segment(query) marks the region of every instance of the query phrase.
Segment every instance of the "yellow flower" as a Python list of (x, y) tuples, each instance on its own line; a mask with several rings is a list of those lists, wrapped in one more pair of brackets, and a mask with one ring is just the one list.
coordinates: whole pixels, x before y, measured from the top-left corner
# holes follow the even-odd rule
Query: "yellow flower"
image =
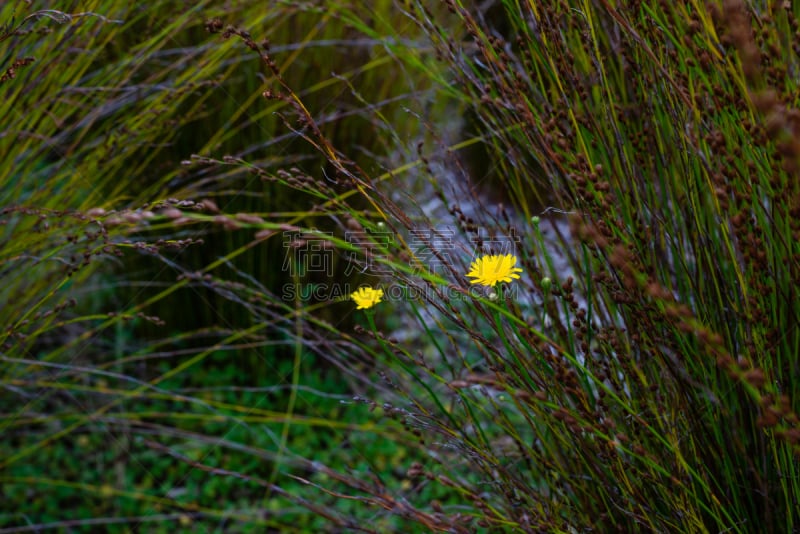
[(355, 292), (351, 294), (351, 299), (357, 303), (357, 309), (368, 309), (380, 302), (384, 294), (383, 289), (374, 289), (367, 287), (361, 287)]
[(515, 267), (517, 260), (516, 256), (509, 254), (505, 255), (485, 255), (475, 260), (471, 265), (471, 269), (467, 276), (476, 279), (469, 281), (473, 284), (479, 284), (490, 287), (494, 286), (499, 282), (510, 282), (514, 279), (518, 279), (522, 269)]

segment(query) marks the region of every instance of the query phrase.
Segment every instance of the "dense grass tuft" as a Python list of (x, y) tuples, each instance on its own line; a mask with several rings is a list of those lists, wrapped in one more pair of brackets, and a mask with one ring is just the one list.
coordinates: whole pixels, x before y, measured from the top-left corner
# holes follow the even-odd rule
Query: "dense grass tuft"
[[(426, 2), (377, 2), (370, 13), (358, 2), (241, 2), (229, 9), (207, 2), (126, 9), (99, 4), (81, 13), (42, 11), (21, 4), (0, 7), (0, 88), (2, 176), (0, 223), (0, 412), (0, 478), (5, 498), (0, 514), (2, 532), (105, 528), (161, 530), (642, 532), (790, 532), (798, 529), (798, 330), (800, 121), (798, 117), (798, 8), (730, 0), (719, 3), (446, 1), (432, 8)], [(350, 300), (359, 285), (382, 290), (380, 302)], [(514, 273), (520, 277), (478, 274), (482, 264)]]

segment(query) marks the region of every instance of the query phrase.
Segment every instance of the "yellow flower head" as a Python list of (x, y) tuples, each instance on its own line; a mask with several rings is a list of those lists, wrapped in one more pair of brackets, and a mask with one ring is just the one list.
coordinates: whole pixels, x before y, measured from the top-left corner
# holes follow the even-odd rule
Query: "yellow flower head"
[(374, 289), (367, 287), (361, 287), (355, 292), (351, 294), (351, 299), (357, 303), (357, 309), (368, 309), (380, 302), (384, 294), (383, 289)]
[(520, 277), (518, 273), (522, 272), (522, 269), (515, 267), (517, 259), (514, 255), (508, 254), (506, 255), (485, 255), (475, 260), (471, 265), (471, 269), (467, 276), (476, 279), (469, 281), (473, 284), (480, 284), (485, 286), (492, 287), (499, 282), (509, 282)]

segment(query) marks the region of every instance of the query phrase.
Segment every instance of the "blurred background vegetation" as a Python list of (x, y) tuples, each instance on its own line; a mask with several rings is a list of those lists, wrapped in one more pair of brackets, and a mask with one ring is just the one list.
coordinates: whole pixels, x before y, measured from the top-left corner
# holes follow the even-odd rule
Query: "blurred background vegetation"
[[(225, 532), (608, 531), (753, 532), (789, 532), (800, 528), (797, 395), (800, 168), (797, 7), (787, 3), (728, 0), (706, 3), (567, 1), (550, 2), (278, 1), (36, 2), (10, 0), (0, 10), (0, 532), (81, 531)], [(464, 274), (477, 253), (496, 253), (509, 242), (525, 274), (503, 289), (470, 292)], [(356, 311), (348, 293), (361, 284), (402, 290), (370, 310)]]
[[(303, 320), (296, 314), (309, 303), (285, 299), (283, 286), (309, 288), (335, 280), (357, 284), (357, 276), (346, 272), (350, 252), (336, 251), (324, 272), (305, 269), (290, 246), (302, 230), (362, 229), (347, 211), (368, 208), (363, 198), (339, 202), (350, 191), (324, 153), (304, 139), (289, 101), (263, 97), (278, 76), (295, 89), (322, 136), (347, 151), (347, 161), (381, 175), (411, 140), (425, 135), (415, 115), (441, 112), (432, 80), (395, 58), (395, 47), (424, 56), (431, 55), (420, 29), (391, 2), (375, 2), (372, 15), (357, 3), (161, 2), (138, 4), (116, 2), (38, 3), (5, 1), (0, 9), (2, 85), (2, 231), (3, 416), (1, 528), (26, 528), (175, 530), (312, 530), (333, 522), (301, 505), (307, 499), (322, 511), (333, 498), (285, 476), (314, 472), (308, 466), (317, 459), (345, 472), (391, 472), (410, 449), (392, 437), (392, 428), (376, 429), (368, 407), (353, 402), (353, 383), (366, 381), (353, 371), (370, 367), (369, 358), (352, 339), (335, 340), (311, 321), (350, 333), (355, 322), (351, 304), (328, 298)], [(275, 72), (244, 41), (245, 31), (269, 52)], [(209, 216), (196, 224), (183, 224), (175, 209)], [(253, 239), (260, 222), (273, 229), (274, 237)]]

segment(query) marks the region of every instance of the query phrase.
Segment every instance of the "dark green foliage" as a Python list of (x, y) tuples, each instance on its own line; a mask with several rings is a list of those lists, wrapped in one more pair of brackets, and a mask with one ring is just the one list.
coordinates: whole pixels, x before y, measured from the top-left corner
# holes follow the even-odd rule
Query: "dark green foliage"
[[(36, 530), (257, 531), (791, 532), (800, 528), (796, 463), (800, 433), (797, 398), (800, 166), (797, 7), (730, 0), (702, 5), (649, 2), (374, 2), (369, 12), (360, 2), (163, 2), (131, 7), (113, 1), (61, 12), (18, 1), (0, 6), (0, 392), (0, 527), (11, 533)], [(522, 278), (490, 289), (471, 285), (465, 276), (477, 254), (515, 254)], [(385, 289), (384, 301), (363, 312), (348, 297), (360, 283)]]

